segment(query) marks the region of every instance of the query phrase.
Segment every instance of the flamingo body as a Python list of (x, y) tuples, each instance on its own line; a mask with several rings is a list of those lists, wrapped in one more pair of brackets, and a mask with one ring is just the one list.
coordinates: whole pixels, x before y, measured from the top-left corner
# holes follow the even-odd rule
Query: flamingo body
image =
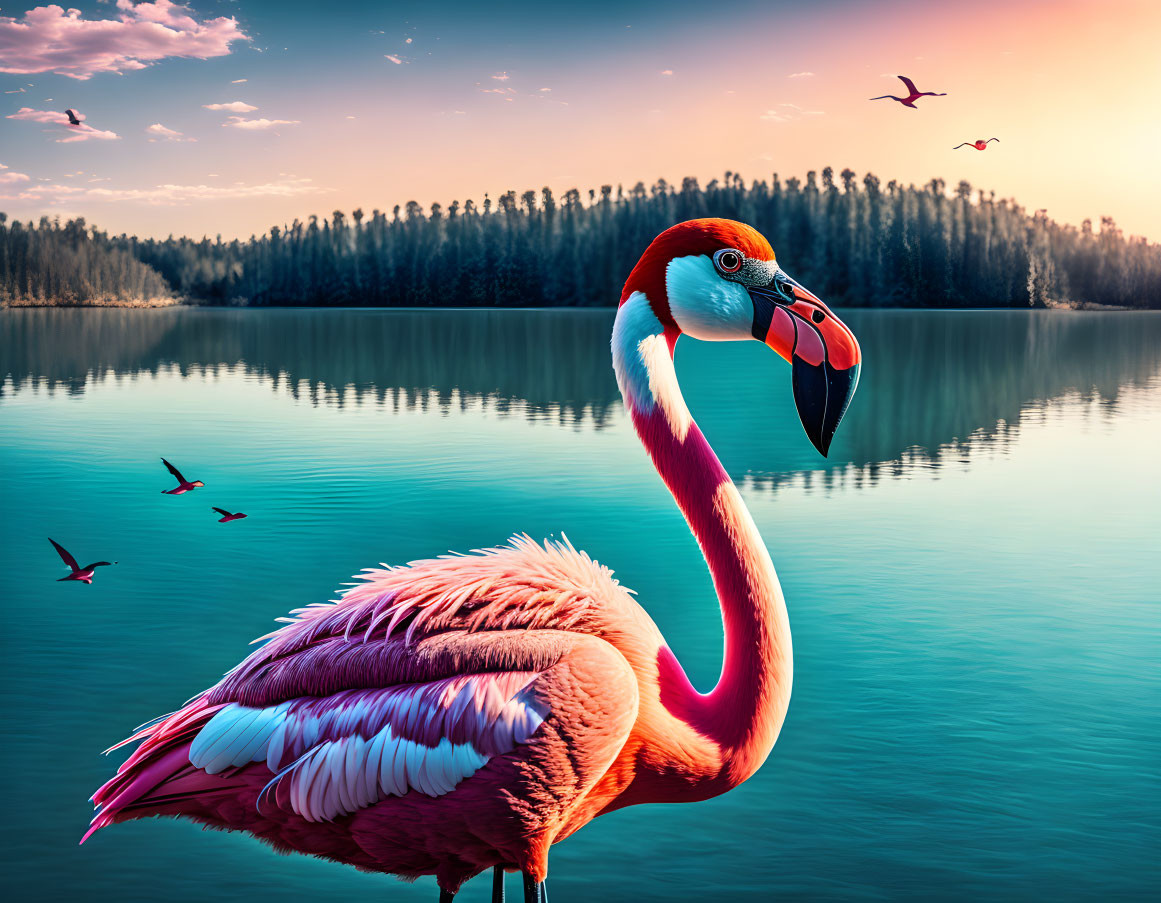
[(668, 229), (647, 250), (625, 284), (612, 338), (614, 368), (633, 426), (699, 542), (713, 576), (725, 628), (724, 666), (717, 686), (706, 695), (695, 690), (652, 619), (608, 570), (565, 541), (540, 544), (520, 535), (504, 547), (368, 570), (337, 602), (304, 607), (212, 688), (123, 742), (142, 741), (115, 776), (93, 795), (99, 811), (84, 839), (111, 823), (158, 815), (182, 816), (214, 827), (246, 831), (275, 846), (405, 877), (435, 875), (446, 900), (469, 878), (489, 867), (521, 870), (532, 888), (547, 875), (549, 848), (603, 813), (633, 804), (703, 800), (740, 785), (760, 767), (777, 739), (789, 702), (793, 662), (786, 609), (772, 562), (741, 497), (683, 403), (673, 364), (673, 347), (682, 332), (705, 339), (760, 339), (793, 364), (795, 400), (809, 436), (824, 453), (857, 380), (859, 353), (855, 339), (824, 305), (780, 270), (765, 239), (749, 227), (723, 220), (697, 220)]
[(166, 719), (129, 739), (145, 741), (93, 799), (102, 808), (89, 833), (115, 821), (150, 815), (181, 815), (214, 826), (248, 831), (275, 846), (409, 877), (433, 873), (450, 888), (498, 863), (546, 874), (547, 847), (597, 815), (629, 780), (632, 772), (607, 774), (624, 750), (638, 713), (638, 679), (623, 654), (599, 634), (635, 637), (641, 668), (663, 643), (655, 625), (607, 571), (567, 544), (537, 545), (523, 536), (505, 548), (371, 572), (337, 604), (307, 608), (218, 684)]
[(979, 151), (982, 151), (987, 149), (989, 142), (994, 141), (998, 142), (999, 138), (991, 138), (986, 140), (982, 139), (978, 139), (973, 142), (964, 142), (952, 149), (958, 149), (966, 146), (971, 147)]
[(896, 76), (903, 82), (909, 93), (906, 97), (900, 97), (892, 95), (887, 95), (871, 98), (871, 100), (884, 99), (891, 99), (911, 109), (918, 109), (915, 105), (915, 101), (924, 96), (946, 96), (946, 93), (926, 92), (922, 92), (918, 90), (911, 79), (905, 76)]
[(169, 471), (178, 481), (178, 485), (172, 489), (162, 490), (162, 494), (179, 495), (205, 486), (201, 480), (188, 481), (174, 465), (162, 458), (162, 462)]
[(74, 581), (91, 585), (94, 574), (97, 567), (113, 565), (117, 562), (100, 561), (81, 567), (73, 555), (49, 537), (49, 540), (65, 564), (72, 571), (67, 576), (59, 578), (57, 582)]

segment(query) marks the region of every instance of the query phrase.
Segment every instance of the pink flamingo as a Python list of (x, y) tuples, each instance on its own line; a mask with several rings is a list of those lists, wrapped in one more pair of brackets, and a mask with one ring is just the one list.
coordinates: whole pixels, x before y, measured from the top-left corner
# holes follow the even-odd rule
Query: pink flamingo
[(999, 138), (991, 138), (986, 140), (982, 139), (978, 139), (973, 142), (965, 142), (952, 148), (954, 149), (958, 149), (965, 146), (969, 146), (980, 151), (986, 150), (989, 142), (994, 141), (998, 142)]
[(926, 96), (947, 96), (946, 93), (924, 92), (918, 91), (912, 80), (905, 76), (896, 76), (903, 82), (910, 94), (906, 97), (899, 97), (892, 95), (887, 95), (871, 98), (869, 100), (884, 99), (891, 99), (898, 102), (907, 107), (914, 109), (918, 109), (914, 103), (919, 97)]
[(90, 564), (82, 568), (70, 553), (50, 537), (49, 540), (65, 564), (72, 571), (69, 575), (59, 578), (57, 582), (70, 581), (79, 581), (91, 586), (96, 567), (113, 565), (117, 562), (100, 561)]
[(212, 507), (212, 510), (222, 515), (218, 522), (221, 523), (226, 523), (234, 520), (246, 518), (248, 516), (244, 513), (231, 513), (219, 507)]
[(710, 342), (758, 338), (792, 364), (794, 399), (813, 445), (824, 454), (857, 383), (861, 352), (853, 335), (824, 304), (781, 271), (765, 238), (741, 223), (712, 219), (680, 223), (653, 240), (625, 284), (611, 339), (614, 366), (631, 422), (705, 553), (726, 629), (720, 682), (708, 695), (696, 691), (649, 615), (603, 567), (565, 541), (539, 544), (522, 535), (502, 547), (366, 571), (338, 602), (305, 607), (211, 689), (122, 742), (143, 742), (93, 798), (99, 810), (84, 838), (112, 823), (158, 815), (183, 816), (214, 827), (248, 831), (280, 850), (301, 852), (407, 878), (434, 874), (446, 903), (468, 878), (493, 867), (493, 900), (502, 900), (504, 870), (522, 870), (526, 903), (544, 901), (549, 848), (599, 815), (634, 804), (704, 800), (737, 786), (759, 770), (780, 731), (791, 692), (792, 658), (787, 612), (772, 562), (743, 501), (684, 404), (674, 371), (673, 348), (682, 333)]
[(162, 491), (163, 494), (179, 495), (191, 491), (196, 488), (204, 487), (205, 484), (200, 480), (190, 481), (186, 480), (177, 468), (165, 459), (161, 458), (162, 462), (169, 471), (178, 481), (178, 486), (172, 489)]

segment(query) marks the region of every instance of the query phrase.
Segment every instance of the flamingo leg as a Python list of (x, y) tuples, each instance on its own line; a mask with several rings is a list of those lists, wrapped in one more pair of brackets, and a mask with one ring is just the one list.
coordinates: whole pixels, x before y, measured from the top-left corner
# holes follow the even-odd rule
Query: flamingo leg
[(493, 870), (492, 897), (492, 903), (505, 903), (504, 871), (501, 865), (496, 865)]
[(547, 894), (546, 887), (544, 882), (538, 882), (527, 872), (523, 872), (524, 903), (547, 903)]

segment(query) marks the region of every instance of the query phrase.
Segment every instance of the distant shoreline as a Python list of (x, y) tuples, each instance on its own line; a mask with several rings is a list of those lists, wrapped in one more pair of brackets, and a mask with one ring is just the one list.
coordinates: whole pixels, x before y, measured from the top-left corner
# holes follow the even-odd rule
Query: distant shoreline
[(735, 172), (702, 187), (695, 178), (625, 186), (604, 185), (585, 196), (573, 188), (558, 199), (550, 189), (506, 192), (497, 199), (425, 208), (413, 201), (388, 211), (356, 209), (275, 226), (246, 240), (143, 239), (126, 235), (112, 236), (79, 218), (23, 223), (0, 216), (0, 305), (14, 305), (19, 299), (111, 302), (128, 298), (130, 306), (196, 301), (216, 305), (353, 307), (365, 304), (434, 308), (449, 300), (480, 309), (521, 308), (530, 298), (546, 307), (602, 307), (617, 298), (641, 250), (676, 222), (711, 217), (747, 222), (765, 236), (799, 281), (835, 307), (964, 308), (1161, 308), (1161, 246), (1124, 234), (1110, 217), (1072, 227), (962, 182), (952, 187), (939, 178), (917, 187), (827, 166), (800, 179), (772, 177), (747, 183)]

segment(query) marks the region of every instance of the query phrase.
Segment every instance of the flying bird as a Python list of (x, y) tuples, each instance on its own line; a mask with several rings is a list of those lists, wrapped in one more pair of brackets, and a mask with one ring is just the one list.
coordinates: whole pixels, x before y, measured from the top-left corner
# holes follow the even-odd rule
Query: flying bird
[(169, 471), (178, 481), (179, 485), (172, 489), (166, 490), (162, 490), (162, 494), (180, 495), (197, 488), (203, 487), (205, 485), (201, 480), (190, 481), (186, 480), (177, 468), (165, 459), (161, 458), (162, 462)]
[(492, 868), (494, 901), (502, 899), (504, 871), (522, 871), (526, 903), (543, 903), (550, 848), (602, 813), (641, 803), (691, 802), (721, 795), (759, 770), (779, 735), (791, 693), (792, 655), (786, 608), (773, 564), (746, 505), (683, 401), (672, 356), (681, 334), (708, 341), (759, 340), (791, 364), (794, 401), (810, 442), (825, 455), (858, 381), (862, 355), (855, 337), (824, 303), (781, 270), (766, 239), (743, 223), (705, 218), (676, 225), (655, 238), (628, 277), (612, 332), (613, 365), (631, 423), (707, 558), (725, 629), (724, 665), (716, 689), (703, 695), (693, 685), (645, 608), (604, 568), (565, 539), (539, 544), (523, 534), (502, 547), (365, 571), (336, 603), (302, 607), (258, 649), (209, 689), (124, 741), (142, 743), (93, 798), (99, 809), (84, 839), (112, 823), (156, 816), (181, 816), (212, 827), (247, 831), (271, 845), (408, 878), (433, 874), (447, 903), (467, 879)]
[(973, 142), (965, 142), (952, 148), (954, 149), (958, 149), (965, 146), (973, 147), (975, 149), (982, 151), (986, 149), (989, 142), (994, 141), (998, 142), (999, 138), (990, 138), (985, 141), (984, 139), (978, 139)]
[(892, 95), (887, 95), (871, 98), (869, 100), (886, 99), (891, 99), (898, 102), (907, 107), (914, 109), (918, 109), (914, 103), (919, 97), (926, 96), (948, 96), (944, 93), (926, 92), (919, 92), (911, 79), (905, 76), (896, 76), (903, 82), (909, 93), (907, 97), (900, 97)]
[(244, 513), (231, 513), (219, 507), (213, 507), (212, 510), (222, 515), (218, 522), (223, 523), (229, 522), (234, 520), (246, 518), (248, 516)]
[(91, 585), (95, 569), (101, 566), (111, 566), (117, 562), (100, 561), (90, 564), (82, 568), (70, 553), (50, 537), (49, 540), (65, 564), (72, 571), (69, 575), (59, 578), (57, 582), (70, 581), (79, 581)]
[(74, 127), (79, 126), (82, 124), (75, 111), (71, 109), (66, 109), (65, 114), (68, 118), (69, 125)]

